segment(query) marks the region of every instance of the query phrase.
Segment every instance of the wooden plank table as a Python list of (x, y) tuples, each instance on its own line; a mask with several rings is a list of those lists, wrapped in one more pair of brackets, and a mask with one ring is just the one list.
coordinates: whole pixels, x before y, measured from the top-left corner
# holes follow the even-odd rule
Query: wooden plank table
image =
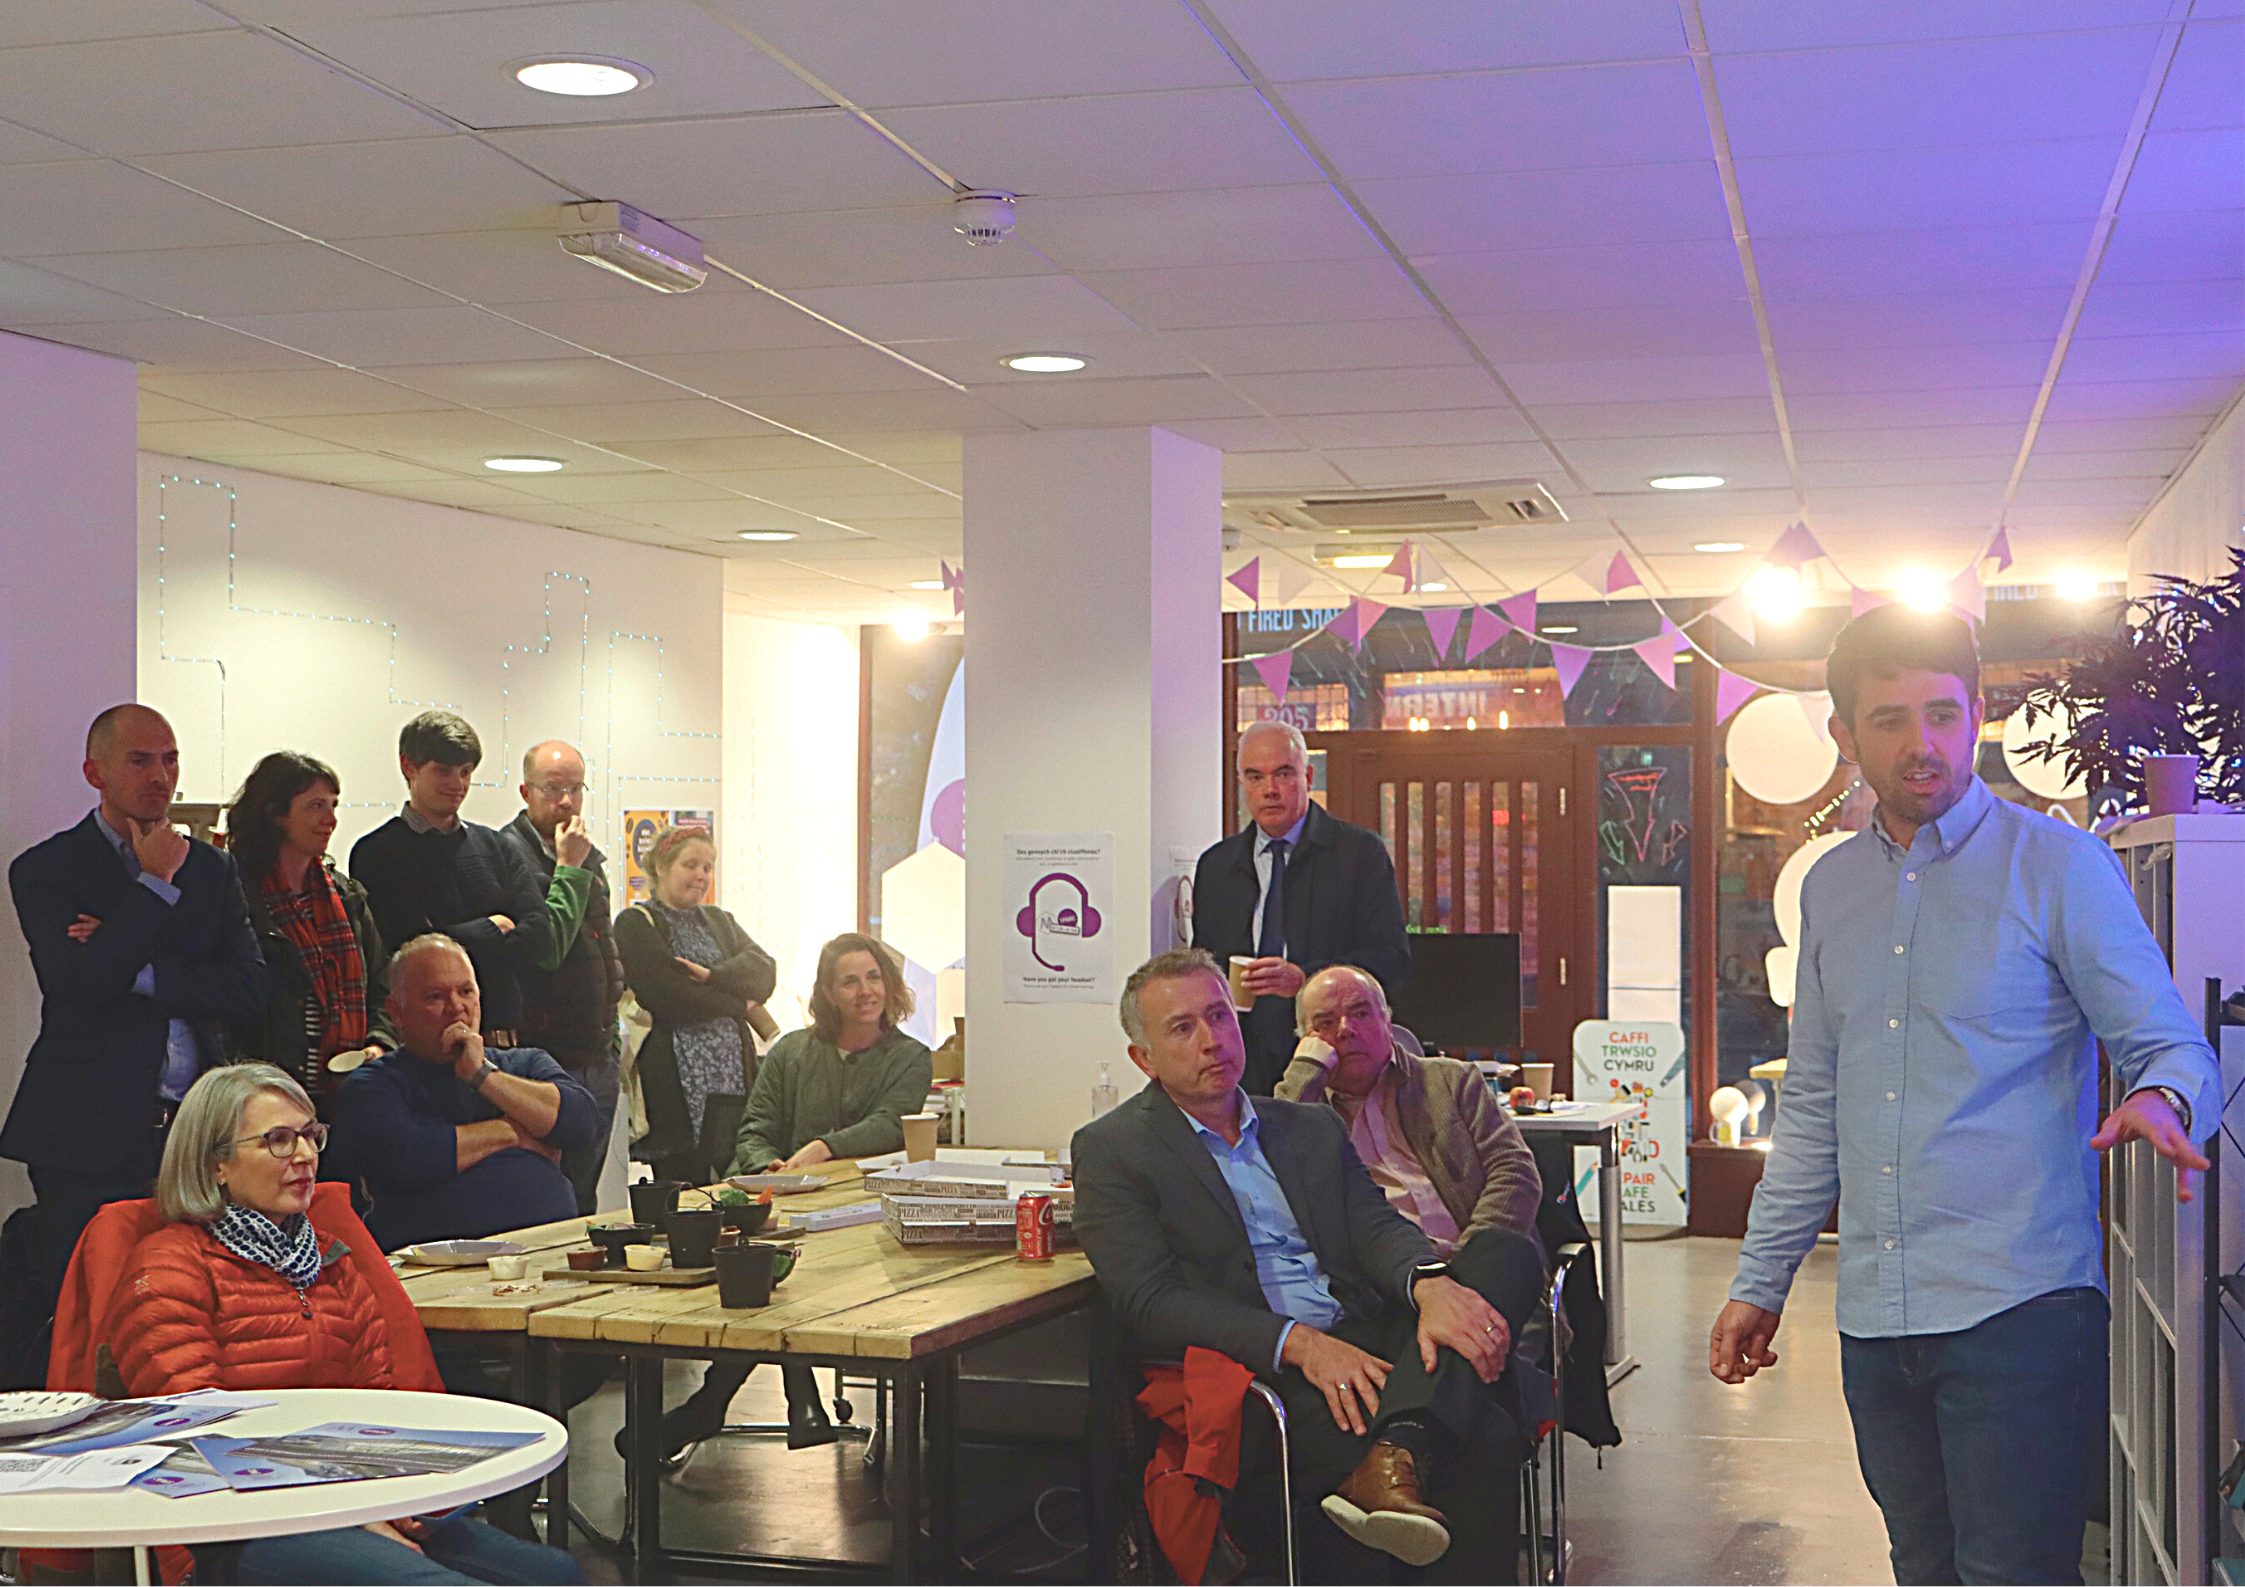
[[(659, 1473), (662, 1363), (673, 1358), (846, 1367), (884, 1380), (893, 1391), (894, 1421), (889, 1447), (895, 1468), (893, 1572), (898, 1580), (923, 1581), (949, 1574), (956, 1551), (956, 1368), (962, 1351), (1092, 1304), (1095, 1288), (1088, 1262), (1072, 1249), (1045, 1263), (1022, 1264), (1005, 1245), (902, 1246), (878, 1223), (803, 1235), (798, 1263), (765, 1309), (727, 1310), (713, 1287), (667, 1289), (587, 1286), (605, 1291), (530, 1311), (526, 1329), (552, 1356), (543, 1374), (549, 1387), (560, 1383), (559, 1357), (571, 1351), (627, 1357), (627, 1468), (633, 1542), (640, 1580), (658, 1579), (673, 1564), (741, 1565), (743, 1558), (664, 1551), (661, 1545)], [(788, 1212), (868, 1200), (862, 1186), (839, 1175), (833, 1189), (779, 1200)], [(549, 1476), (548, 1542), (566, 1547), (566, 1465)], [(927, 1468), (922, 1447), (923, 1414), (934, 1461), (928, 1536), (924, 1544), (917, 1521)]]

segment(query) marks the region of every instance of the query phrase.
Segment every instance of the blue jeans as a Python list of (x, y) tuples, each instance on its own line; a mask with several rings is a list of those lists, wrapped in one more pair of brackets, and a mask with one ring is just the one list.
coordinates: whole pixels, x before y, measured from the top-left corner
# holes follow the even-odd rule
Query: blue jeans
[(437, 1526), (421, 1541), (422, 1553), (359, 1527), (294, 1534), (236, 1544), (195, 1547), (197, 1580), (208, 1583), (259, 1584), (396, 1584), (400, 1587), (456, 1587), (460, 1584), (582, 1584), (584, 1579), (574, 1559), (564, 1552), (517, 1538), (475, 1519), (461, 1518)]
[(2081, 1583), (2080, 1558), (2091, 1485), (2098, 1480), (2108, 1397), (2108, 1310), (2105, 1296), (2090, 1287), (2047, 1293), (1957, 1333), (1870, 1339), (1842, 1336), (1843, 1385), (1865, 1481), (1884, 1514), (1896, 1583)]

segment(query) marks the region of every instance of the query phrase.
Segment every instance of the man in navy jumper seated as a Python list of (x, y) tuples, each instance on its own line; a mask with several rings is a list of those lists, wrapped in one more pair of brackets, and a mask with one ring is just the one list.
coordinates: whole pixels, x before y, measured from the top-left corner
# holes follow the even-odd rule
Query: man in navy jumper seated
[(366, 1224), (386, 1251), (436, 1240), (481, 1238), (577, 1216), (575, 1191), (558, 1164), (563, 1151), (590, 1143), (598, 1131), (598, 1108), (589, 1091), (539, 1049), (487, 1047), (480, 1033), (481, 1001), (474, 966), (456, 940), (432, 932), (407, 941), (390, 960), (388, 1010), (402, 1045), (350, 1074), (336, 1093), (334, 1147), (373, 1199)]

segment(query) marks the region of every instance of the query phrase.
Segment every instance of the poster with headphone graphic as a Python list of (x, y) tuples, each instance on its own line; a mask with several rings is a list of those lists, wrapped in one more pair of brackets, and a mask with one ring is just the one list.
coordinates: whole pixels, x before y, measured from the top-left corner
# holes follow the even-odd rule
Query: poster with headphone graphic
[(1009, 1003), (1112, 1003), (1117, 995), (1114, 942), (1114, 835), (1110, 833), (1006, 833), (1004, 838), (1006, 899), (1011, 918), (1005, 935), (1004, 1000)]

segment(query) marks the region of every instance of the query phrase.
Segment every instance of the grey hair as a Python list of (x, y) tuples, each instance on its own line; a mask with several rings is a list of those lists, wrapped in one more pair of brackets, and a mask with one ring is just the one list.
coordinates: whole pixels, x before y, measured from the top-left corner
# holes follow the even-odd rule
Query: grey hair
[(1392, 1009), (1384, 989), (1377, 977), (1359, 966), (1337, 963), (1323, 968), (1310, 977), (1296, 998), (1296, 1028), (1298, 1037), (1310, 1034), (1309, 1014), (1306, 1010), (1311, 986), (1338, 972), (1348, 972), (1360, 978), (1369, 988), (1383, 1018), (1392, 1022)]
[(1119, 1001), (1119, 1015), (1122, 1026), (1134, 1045), (1145, 1046), (1145, 1030), (1141, 1007), (1142, 990), (1151, 981), (1177, 978), (1204, 972), (1224, 981), (1225, 973), (1211, 953), (1204, 949), (1194, 947), (1171, 950), (1146, 961), (1128, 977)]
[(258, 1094), (280, 1094), (302, 1109), (308, 1120), (317, 1112), (300, 1083), (274, 1065), (255, 1062), (226, 1065), (208, 1071), (192, 1084), (181, 1103), (168, 1136), (156, 1184), (158, 1207), (167, 1221), (215, 1222), (228, 1201), (215, 1173), (217, 1164), (234, 1156), (246, 1107)]
[(1307, 769), (1309, 753), (1303, 732), (1291, 722), (1274, 719), (1263, 719), (1252, 723), (1241, 732), (1239, 742), (1242, 747), (1250, 735), (1260, 731), (1278, 732), (1284, 736), (1296, 761)]
[(468, 958), (472, 969), (473, 959), (455, 938), (440, 932), (425, 932), (408, 940), (398, 947), (388, 960), (385, 978), (394, 995), (402, 984), (402, 972), (413, 959), (438, 950), (450, 950)]

